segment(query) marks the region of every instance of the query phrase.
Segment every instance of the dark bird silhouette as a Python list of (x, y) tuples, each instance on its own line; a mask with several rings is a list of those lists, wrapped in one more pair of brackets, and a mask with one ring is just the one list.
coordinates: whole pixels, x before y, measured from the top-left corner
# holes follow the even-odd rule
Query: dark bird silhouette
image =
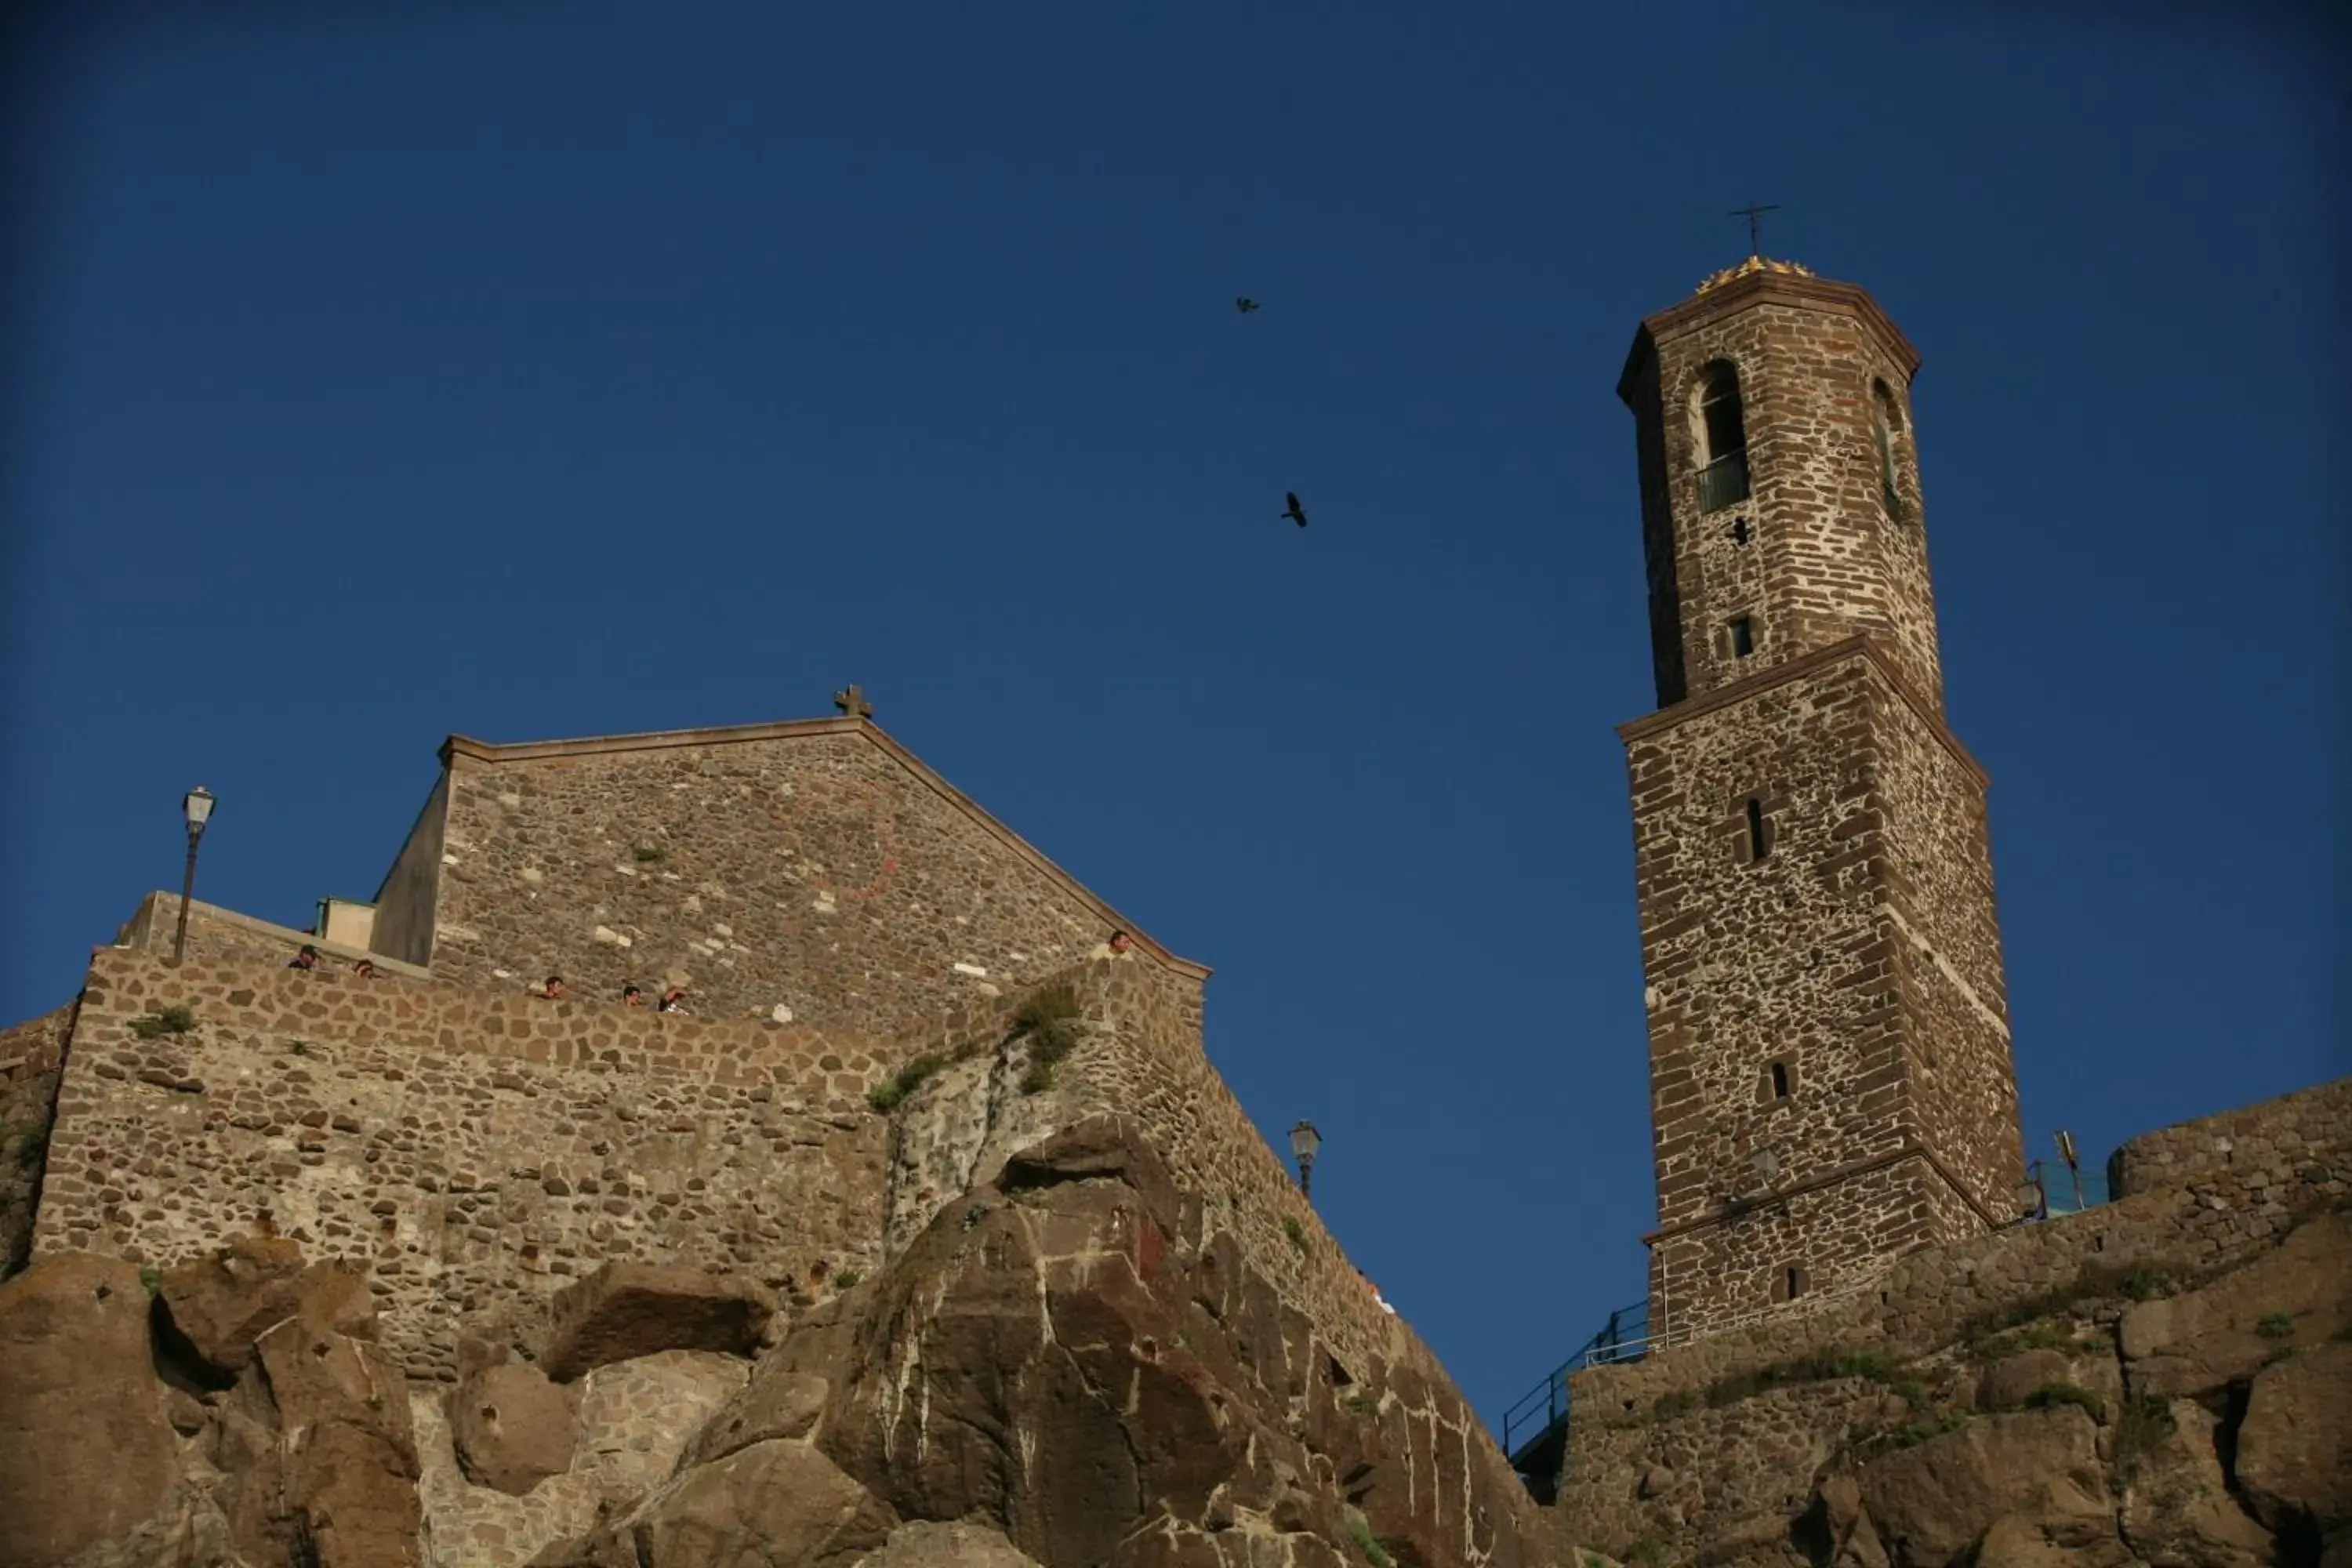
[(1286, 492), (1286, 510), (1279, 515), (1293, 521), (1301, 528), (1307, 526), (1307, 519), (1298, 497), (1295, 492)]
[(1258, 301), (1244, 297), (1237, 297), (1235, 300), (1237, 310), (1244, 314), (1260, 310), (1262, 306)]

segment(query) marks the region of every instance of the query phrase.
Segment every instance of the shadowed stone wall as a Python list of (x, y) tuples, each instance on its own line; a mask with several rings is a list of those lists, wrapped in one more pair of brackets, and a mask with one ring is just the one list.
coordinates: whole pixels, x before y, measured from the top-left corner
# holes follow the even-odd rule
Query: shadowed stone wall
[(49, 1139), (62, 1062), (75, 1008), (70, 1005), (0, 1032), (0, 1279), (17, 1270), (29, 1254), (37, 1196)]
[[(370, 1268), (388, 1344), (414, 1376), (455, 1376), (457, 1322), (544, 1295), (608, 1258), (734, 1268), (793, 1294), (841, 1266), (871, 1267), (879, 1253), (886, 1127), (863, 1101), (886, 1058), (867, 1043), (809, 1030), (671, 1017), (610, 1005), (364, 982), (341, 972), (191, 963), (178, 971), (142, 952), (100, 949), (89, 974), (60, 1093), (35, 1249), (82, 1247), (160, 1265), (181, 1260), (237, 1228), (268, 1228)], [(141, 1039), (131, 1020), (170, 1005), (194, 1012), (193, 1030)]]
[[(347, 968), (365, 959), (375, 966), (380, 979), (396, 982), (429, 981), (429, 970), (384, 954), (320, 936), (313, 931), (279, 925), (200, 900), (191, 900), (186, 945), (186, 958), (194, 964), (286, 964), (306, 944), (319, 950), (321, 969)], [(173, 950), (179, 909), (179, 895), (161, 890), (148, 894), (118, 934), (115, 946), (148, 952), (167, 960)]]

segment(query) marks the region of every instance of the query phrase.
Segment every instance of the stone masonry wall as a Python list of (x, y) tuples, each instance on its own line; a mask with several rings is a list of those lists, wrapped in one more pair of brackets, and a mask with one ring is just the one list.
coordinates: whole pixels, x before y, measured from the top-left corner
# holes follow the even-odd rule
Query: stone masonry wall
[(955, 1006), (1018, 990), (1077, 961), (1113, 933), (1100, 909), (1011, 847), (898, 759), (864, 728), (819, 725), (805, 732), (488, 761), (453, 751), (434, 971), (457, 984), (522, 987), (561, 972), (576, 994), (609, 997), (625, 983), (687, 985), (695, 1010), (711, 1017), (798, 1018), (883, 1039), (908, 1034)]
[(2352, 1078), (2345, 1078), (2221, 1114), (2152, 1131), (2122, 1144), (2109, 1162), (2109, 1190), (2115, 1199), (2211, 1183), (2215, 1192), (2225, 1192), (2237, 1170), (2270, 1172), (2312, 1161), (2342, 1160), (2352, 1134)]
[[(1958, 1244), (1913, 1252), (1890, 1267), (1874, 1285), (1832, 1303), (1682, 1345), (1640, 1362), (1588, 1369), (1570, 1375), (1575, 1408), (1600, 1415), (1633, 1412), (1668, 1395), (1696, 1394), (1719, 1380), (1817, 1352), (1874, 1351), (1901, 1359), (1923, 1354), (1958, 1340), (1971, 1319), (2072, 1282), (2087, 1265), (2120, 1270), (2141, 1267), (2189, 1276), (2225, 1265), (2271, 1247), (2303, 1214), (2352, 1198), (2352, 1078), (2217, 1118), (2231, 1131), (2216, 1136), (2196, 1122), (2149, 1135), (2150, 1150), (2126, 1143), (2143, 1172), (2161, 1154), (2227, 1135), (2234, 1144), (2229, 1161), (2180, 1164), (2185, 1180), (2048, 1222), (2015, 1226)], [(1571, 1427), (1571, 1465), (1579, 1436)]]
[(1894, 978), (1902, 1015), (1910, 1101), (1922, 1138), (1983, 1216), (1935, 1231), (1938, 1240), (1957, 1240), (2013, 1217), (2012, 1194), (2024, 1175), (2022, 1140), (1983, 783), (1945, 742), (1940, 728), (1882, 680), (1870, 688), (1874, 734), (1877, 739), (1869, 805), (1882, 820), (1885, 912), (1896, 930)]
[[(1661, 1232), (1672, 1237), (1720, 1213), (1722, 1201), (1763, 1191), (1752, 1157), (1768, 1145), (1780, 1162), (1776, 1186), (1796, 1185), (1856, 1162), (1892, 1159), (1916, 1137), (1900, 1059), (1904, 1014), (1894, 990), (1895, 932), (1884, 901), (1885, 816), (1873, 801), (1885, 742), (1872, 700), (1875, 669), (1857, 653), (1664, 723), (1629, 726), (1628, 746), (1652, 1056), (1653, 1108)], [(1907, 1239), (1887, 1232), (1884, 1199), (1856, 1190), (1850, 1213), (1825, 1199), (1807, 1206), (1814, 1220), (1832, 1226), (1810, 1245), (1811, 1259), (1774, 1255), (1727, 1268), (1726, 1240), (1654, 1250), (1653, 1302), (1664, 1300), (1675, 1326), (1748, 1310), (1769, 1299), (1745, 1294), (1753, 1270), (1798, 1262), (1820, 1289), (1832, 1288), (1843, 1261)], [(1765, 859), (1748, 860), (1745, 801), (1759, 796), (1769, 831)], [(1770, 1068), (1781, 1064), (1790, 1092), (1777, 1098)]]
[[(364, 982), (346, 973), (192, 963), (178, 970), (146, 953), (106, 948), (94, 956), (62, 1086), (35, 1250), (86, 1247), (162, 1265), (181, 1260), (238, 1228), (268, 1228), (370, 1268), (388, 1344), (414, 1376), (455, 1377), (458, 1322), (525, 1306), (609, 1258), (733, 1267), (794, 1295), (843, 1265), (871, 1268), (879, 1254), (887, 1128), (864, 1104), (886, 1054), (851, 1036), (662, 1016), (615, 1005)], [(174, 1004), (194, 1012), (194, 1030), (140, 1039), (131, 1020)]]
[[(1942, 703), (1936, 622), (1904, 368), (1860, 319), (1866, 296), (1843, 286), (1771, 279), (1729, 285), (1653, 321), (1662, 434), (1674, 516), (1684, 665), (1691, 692), (1710, 690), (1758, 668), (1869, 632), (1885, 640), (1899, 669), (1937, 712)], [(1727, 360), (1738, 371), (1751, 489), (1748, 500), (1703, 514), (1698, 508), (1702, 447), (1695, 399), (1707, 365)], [(1887, 384), (1906, 427), (1895, 442), (1899, 504), (1888, 514), (1870, 416), (1873, 381)], [(1723, 630), (1734, 616), (1748, 616), (1757, 636), (1754, 654), (1735, 658)], [(1749, 521), (1744, 542), (1732, 528), (1740, 517)]]
[(75, 1007), (72, 1004), (0, 1032), (0, 1279), (17, 1271), (29, 1255), (35, 1215), (50, 1137), (58, 1082)]
[(1684, 1338), (1787, 1300), (1786, 1271), (1800, 1272), (1800, 1295), (1843, 1289), (1881, 1273), (1900, 1252), (1920, 1243), (1937, 1181), (1922, 1158), (1899, 1156), (1849, 1173), (1826, 1173), (1824, 1184), (1661, 1240), (1653, 1246), (1648, 1303), (1651, 1333)]

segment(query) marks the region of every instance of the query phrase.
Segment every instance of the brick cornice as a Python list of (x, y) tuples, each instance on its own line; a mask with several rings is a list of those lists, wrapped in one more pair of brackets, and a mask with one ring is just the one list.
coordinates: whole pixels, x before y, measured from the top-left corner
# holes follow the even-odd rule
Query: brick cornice
[(471, 766), (492, 767), (556, 759), (856, 733), (881, 750), (952, 807), (1094, 912), (1114, 930), (1126, 931), (1137, 949), (1181, 977), (1204, 982), (1213, 972), (1209, 967), (1178, 956), (1137, 927), (1071, 875), (993, 816), (866, 718), (843, 717), (498, 745), (452, 733), (438, 752), (445, 770), (457, 771)]
[(1913, 1139), (1887, 1153), (1851, 1162), (1763, 1194), (1733, 1213), (1720, 1210), (1644, 1234), (1641, 1239), (1646, 1247), (1729, 1223), (1764, 1207), (1780, 1205), (1795, 1198), (1843, 1184), (1915, 1159), (1924, 1163), (1990, 1230), (2002, 1225), (1926, 1145)]
[(1864, 633), (1768, 668), (1617, 727), (1622, 741), (1627, 743), (1662, 732), (1684, 721), (1733, 705), (1833, 665), (1857, 658), (1864, 658), (1973, 779), (1979, 789), (1990, 788), (1990, 775), (1952, 732), (1941, 714), (1918, 693), (1872, 635)]
[(1641, 365), (1675, 340), (1731, 314), (1760, 305), (1775, 304), (1844, 316), (1859, 323), (1897, 367), (1906, 384), (1916, 377), (1922, 362), (1917, 350), (1866, 290), (1858, 285), (1803, 275), (1763, 269), (1734, 278), (1643, 319), (1617, 384), (1620, 398), (1631, 405), (1636, 396)]

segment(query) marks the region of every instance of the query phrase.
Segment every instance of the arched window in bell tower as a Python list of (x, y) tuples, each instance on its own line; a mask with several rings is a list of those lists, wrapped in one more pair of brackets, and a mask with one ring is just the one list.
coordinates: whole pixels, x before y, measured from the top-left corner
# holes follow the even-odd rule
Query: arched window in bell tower
[(1896, 441), (1901, 430), (1901, 415), (1889, 386), (1881, 379), (1872, 383), (1871, 416), (1883, 501), (1890, 515), (1900, 510), (1900, 494), (1896, 459)]
[(1749, 492), (1743, 413), (1738, 370), (1727, 361), (1715, 361), (1703, 370), (1693, 400), (1694, 428), (1699, 462), (1699, 503), (1701, 512), (1710, 512), (1746, 499)]

